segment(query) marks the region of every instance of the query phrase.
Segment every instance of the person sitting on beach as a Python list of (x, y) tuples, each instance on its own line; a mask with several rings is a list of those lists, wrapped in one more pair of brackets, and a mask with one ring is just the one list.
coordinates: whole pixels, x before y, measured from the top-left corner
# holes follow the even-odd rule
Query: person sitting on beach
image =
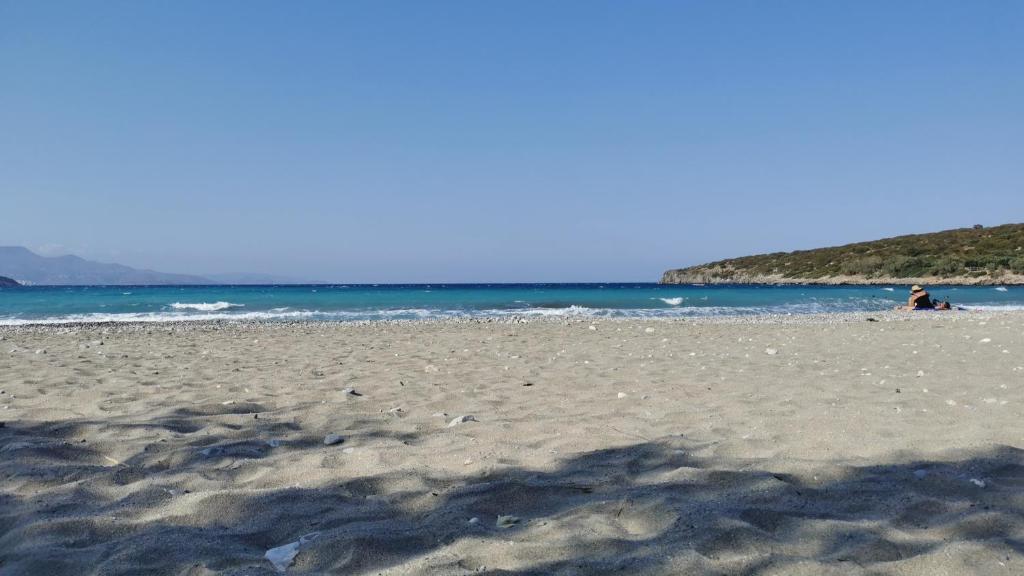
[(910, 296), (906, 307), (898, 307), (897, 309), (917, 310), (928, 309), (934, 309), (935, 305), (926, 291), (919, 285), (913, 285), (910, 292)]

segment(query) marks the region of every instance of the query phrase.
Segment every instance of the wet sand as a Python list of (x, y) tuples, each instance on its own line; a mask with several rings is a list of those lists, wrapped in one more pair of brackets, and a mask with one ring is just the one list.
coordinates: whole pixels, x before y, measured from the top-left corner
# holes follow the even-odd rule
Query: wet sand
[(287, 574), (1024, 574), (1024, 313), (953, 313), (928, 315), (891, 314), (728, 322), (646, 321), (424, 322), (361, 324), (187, 324), (0, 328), (0, 574), (278, 574), (266, 551), (301, 540)]

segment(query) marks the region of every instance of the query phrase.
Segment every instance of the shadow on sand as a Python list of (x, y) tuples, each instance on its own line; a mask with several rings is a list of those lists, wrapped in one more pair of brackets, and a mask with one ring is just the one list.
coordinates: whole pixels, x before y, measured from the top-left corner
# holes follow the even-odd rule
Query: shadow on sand
[[(325, 467), (343, 456), (313, 440), (274, 447), (263, 442), (213, 439), (203, 444), (164, 450), (157, 444), (115, 465), (84, 443), (70, 441), (74, 425), (46, 423), (9, 423), (0, 430), (0, 574), (276, 574), (263, 553), (310, 532), (320, 535), (300, 552), (288, 573), (378, 574), (402, 567), (401, 573), (456, 574), (873, 574), (894, 572), (912, 562), (915, 571), (944, 566), (954, 573), (966, 566), (976, 573), (1024, 573), (1024, 459), (1020, 450), (1003, 446), (934, 460), (851, 466), (818, 463), (801, 472), (773, 470), (772, 461), (712, 461), (691, 456), (703, 447), (678, 436), (567, 457), (553, 470), (508, 469), (489, 475), (412, 476), (405, 469), (357, 478), (338, 465), (336, 483), (318, 488), (247, 489), (236, 475), (283, 451), (323, 451)], [(222, 486), (220, 490), (189, 489), (197, 480)], [(495, 525), (502, 515), (515, 515), (505, 528)]]

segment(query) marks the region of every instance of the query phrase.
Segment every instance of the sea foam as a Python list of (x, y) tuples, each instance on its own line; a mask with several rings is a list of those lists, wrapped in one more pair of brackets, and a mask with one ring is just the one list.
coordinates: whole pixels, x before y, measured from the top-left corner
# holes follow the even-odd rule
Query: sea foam
[(203, 302), (199, 303), (184, 303), (176, 302), (169, 305), (176, 310), (193, 310), (205, 312), (210, 312), (245, 306), (244, 305), (221, 301), (218, 302), (210, 303)]
[(660, 300), (669, 305), (674, 306), (678, 306), (682, 304), (684, 298), (680, 297), (674, 297), (672, 298), (660, 298)]

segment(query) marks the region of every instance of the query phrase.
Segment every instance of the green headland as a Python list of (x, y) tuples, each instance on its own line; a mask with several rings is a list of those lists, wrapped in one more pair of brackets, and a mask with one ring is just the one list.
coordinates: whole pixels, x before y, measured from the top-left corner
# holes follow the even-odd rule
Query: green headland
[(840, 246), (790, 252), (781, 252), (728, 259), (664, 272), (661, 282), (667, 284), (895, 284), (910, 283), (933, 284), (1024, 284), (1024, 224), (1007, 224), (994, 227), (977, 226), (931, 233), (908, 235)]

